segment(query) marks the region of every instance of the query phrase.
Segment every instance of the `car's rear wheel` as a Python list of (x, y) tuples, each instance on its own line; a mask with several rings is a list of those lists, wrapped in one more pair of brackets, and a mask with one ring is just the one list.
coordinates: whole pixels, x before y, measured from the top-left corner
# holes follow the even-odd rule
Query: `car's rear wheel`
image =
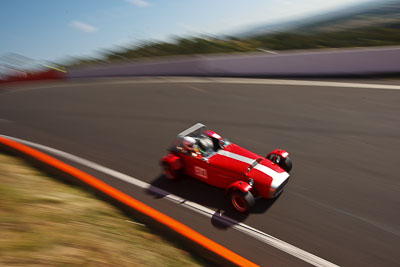
[(163, 162), (162, 164), (163, 172), (164, 176), (168, 178), (170, 180), (175, 180), (179, 178), (180, 176), (180, 171), (178, 170), (174, 170), (167, 162)]
[(255, 204), (255, 200), (251, 192), (243, 192), (236, 190), (235, 190), (231, 192), (230, 197), (230, 202), (234, 209), (240, 212), (245, 213), (249, 211), (254, 205)]

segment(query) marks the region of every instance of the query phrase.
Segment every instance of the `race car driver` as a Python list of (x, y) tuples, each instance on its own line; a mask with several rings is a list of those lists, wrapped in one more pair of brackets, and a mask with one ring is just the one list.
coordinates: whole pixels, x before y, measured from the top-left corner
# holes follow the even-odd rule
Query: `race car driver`
[(185, 136), (182, 140), (182, 145), (183, 143), (184, 148), (188, 154), (194, 157), (202, 157), (202, 154), (200, 149), (199, 146), (198, 146), (195, 138), (189, 136)]

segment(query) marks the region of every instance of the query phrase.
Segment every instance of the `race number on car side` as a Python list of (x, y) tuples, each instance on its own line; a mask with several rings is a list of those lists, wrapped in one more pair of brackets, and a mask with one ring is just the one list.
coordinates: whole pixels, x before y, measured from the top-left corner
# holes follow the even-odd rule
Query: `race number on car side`
[(194, 166), (195, 173), (196, 175), (205, 179), (209, 178), (207, 176), (207, 171), (203, 168), (196, 166)]

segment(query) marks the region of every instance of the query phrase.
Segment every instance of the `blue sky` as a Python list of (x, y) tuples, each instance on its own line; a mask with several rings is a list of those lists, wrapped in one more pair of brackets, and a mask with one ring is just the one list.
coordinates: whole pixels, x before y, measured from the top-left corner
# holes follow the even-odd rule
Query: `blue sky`
[(11, 52), (20, 54), (38, 60), (46, 60), (59, 61), (71, 56), (92, 56), (102, 49), (112, 48), (118, 45), (122, 46), (142, 40), (157, 39), (165, 40), (175, 35), (216, 34), (230, 32), (252, 24), (290, 20), (295, 18), (333, 10), (340, 7), (360, 2), (367, 2), (368, 0), (233, 0), (98, 0), (69, 0), (65, 1), (51, 0), (1, 0), (0, 5), (0, 57)]

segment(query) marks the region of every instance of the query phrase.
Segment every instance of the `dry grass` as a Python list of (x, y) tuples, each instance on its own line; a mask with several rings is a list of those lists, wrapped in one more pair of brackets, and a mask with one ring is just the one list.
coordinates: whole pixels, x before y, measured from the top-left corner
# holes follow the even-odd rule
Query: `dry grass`
[(201, 262), (148, 230), (145, 226), (137, 223), (126, 217), (117, 209), (111, 205), (95, 198), (90, 194), (80, 189), (66, 185), (56, 180), (47, 177), (21, 160), (4, 154), (0, 154), (0, 266), (7, 266), (152, 266), (200, 266)]

